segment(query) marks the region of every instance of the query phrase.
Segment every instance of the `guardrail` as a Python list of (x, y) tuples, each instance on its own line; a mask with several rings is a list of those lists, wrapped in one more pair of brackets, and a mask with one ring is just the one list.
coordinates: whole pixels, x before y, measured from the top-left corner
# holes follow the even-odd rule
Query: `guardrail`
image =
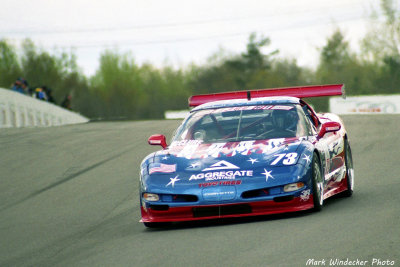
[(9, 90), (0, 88), (0, 128), (21, 127), (38, 127), (54, 126), (70, 124), (85, 123), (89, 121), (89, 119), (77, 113), (65, 109), (50, 103), (40, 100)]

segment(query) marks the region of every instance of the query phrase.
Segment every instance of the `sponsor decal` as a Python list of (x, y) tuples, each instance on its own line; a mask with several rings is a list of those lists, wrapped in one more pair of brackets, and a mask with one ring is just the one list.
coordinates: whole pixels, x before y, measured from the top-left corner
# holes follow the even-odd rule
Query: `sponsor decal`
[(283, 105), (276, 105), (272, 107), (271, 110), (290, 110), (294, 108), (293, 106)]
[(194, 153), (198, 150), (199, 144), (193, 143), (195, 144), (188, 144), (183, 147), (177, 155), (177, 157), (181, 157), (185, 158), (190, 159), (192, 158)]
[(226, 144), (227, 143), (213, 143), (207, 148), (205, 152), (201, 157), (213, 157), (215, 158), (219, 157)]
[(219, 110), (222, 112), (238, 111), (249, 110), (290, 110), (294, 108), (293, 106), (283, 105), (259, 105), (255, 106), (245, 106), (233, 107), (223, 108)]
[(176, 171), (176, 164), (171, 165), (167, 164), (157, 163), (152, 163), (150, 168), (149, 169), (149, 174), (152, 174), (156, 172), (163, 173), (172, 173)]
[(227, 169), (240, 169), (239, 167), (226, 161), (222, 160), (212, 165), (208, 168), (203, 169), (202, 171), (220, 170)]
[(174, 141), (171, 145), (169, 151), (172, 155), (189, 159), (196, 159), (212, 157), (213, 158), (217, 158), (223, 156), (232, 157), (239, 154), (247, 156), (254, 154), (269, 154), (276, 153), (279, 149), (284, 148), (288, 149), (288, 144), (299, 144), (302, 138), (291, 139), (279, 138), (274, 139), (233, 142), (227, 142), (207, 144), (201, 143), (204, 141), (193, 140)]
[(254, 141), (241, 141), (243, 142), (239, 142), (238, 144), (229, 156), (234, 156), (237, 154), (245, 155), (249, 155), (253, 152), (251, 151), (254, 147)]
[(292, 164), (296, 163), (298, 154), (296, 153), (286, 153), (288, 154), (282, 153), (284, 154), (279, 154), (273, 155), (277, 158), (271, 163), (271, 165), (275, 165), (282, 160), (282, 163), (285, 165), (294, 165)]
[(236, 171), (225, 171), (209, 172), (196, 174), (190, 175), (192, 176), (188, 179), (191, 180), (196, 180), (205, 179), (206, 181), (217, 180), (232, 180), (236, 178), (237, 177), (252, 177), (253, 175), (253, 170), (238, 170)]
[(303, 201), (305, 201), (309, 200), (310, 195), (310, 191), (312, 190), (308, 189), (307, 190), (303, 190), (300, 195), (300, 199)]
[[(208, 168), (204, 168), (201, 173), (191, 175), (188, 181), (192, 180), (196, 180), (205, 179), (206, 181), (217, 180), (232, 180), (236, 178), (237, 177), (246, 177), (253, 176), (253, 170), (237, 170), (240, 169), (239, 167), (233, 164), (223, 160), (213, 164), (209, 167)], [(229, 170), (230, 171), (225, 171), (225, 170)], [(232, 169), (236, 169), (236, 170), (232, 170)]]
[(199, 186), (199, 187), (203, 187), (218, 186), (222, 185), (223, 186), (235, 185), (239, 185), (243, 182), (240, 180), (236, 180), (232, 181), (217, 181), (204, 183), (200, 183)]
[(257, 106), (245, 106), (233, 107), (223, 108), (219, 110), (222, 112), (241, 111), (248, 110), (267, 110), (272, 108), (274, 106), (270, 105), (261, 105)]
[(342, 139), (340, 139), (336, 142), (335, 142), (328, 146), (330, 157), (332, 158), (343, 152), (344, 148), (344, 143)]
[(199, 145), (204, 142), (202, 141), (204, 140), (183, 140), (179, 141), (173, 141), (170, 146), (171, 147), (179, 146), (194, 145)]
[(235, 195), (235, 192), (231, 191), (225, 191), (223, 192), (210, 192), (204, 193), (204, 197), (215, 196), (230, 195)]

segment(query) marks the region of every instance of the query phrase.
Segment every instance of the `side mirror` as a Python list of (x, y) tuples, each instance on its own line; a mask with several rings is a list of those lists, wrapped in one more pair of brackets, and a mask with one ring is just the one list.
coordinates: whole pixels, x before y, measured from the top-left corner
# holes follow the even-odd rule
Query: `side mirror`
[(156, 134), (149, 137), (148, 142), (151, 145), (161, 145), (164, 150), (167, 146), (166, 137), (164, 135), (160, 134)]
[(326, 133), (332, 132), (336, 132), (340, 130), (341, 128), (341, 124), (337, 122), (333, 122), (333, 121), (331, 122), (327, 122), (323, 124), (322, 124), (320, 132), (318, 134), (317, 138), (319, 139), (323, 137)]

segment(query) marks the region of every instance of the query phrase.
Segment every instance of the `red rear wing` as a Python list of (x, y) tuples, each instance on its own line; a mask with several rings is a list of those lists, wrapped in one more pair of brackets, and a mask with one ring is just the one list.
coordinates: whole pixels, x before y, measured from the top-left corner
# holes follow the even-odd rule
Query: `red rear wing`
[(225, 92), (221, 93), (200, 95), (194, 95), (189, 98), (189, 106), (193, 107), (209, 102), (221, 100), (248, 99), (263, 97), (280, 96), (288, 96), (301, 98), (314, 97), (330, 96), (339, 95), (345, 95), (344, 84), (334, 84), (332, 85), (306, 86), (300, 87), (275, 88), (271, 89), (261, 89), (242, 91)]

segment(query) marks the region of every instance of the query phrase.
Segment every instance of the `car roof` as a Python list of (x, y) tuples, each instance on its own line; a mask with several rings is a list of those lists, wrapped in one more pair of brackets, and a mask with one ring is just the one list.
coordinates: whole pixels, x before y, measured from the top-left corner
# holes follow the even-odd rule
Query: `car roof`
[(292, 104), (299, 104), (301, 99), (294, 97), (279, 97), (265, 97), (250, 99), (252, 100), (242, 99), (224, 100), (209, 102), (198, 106), (191, 110), (191, 112), (200, 110), (211, 109), (223, 108), (230, 107), (247, 106), (260, 105), (269, 105)]

